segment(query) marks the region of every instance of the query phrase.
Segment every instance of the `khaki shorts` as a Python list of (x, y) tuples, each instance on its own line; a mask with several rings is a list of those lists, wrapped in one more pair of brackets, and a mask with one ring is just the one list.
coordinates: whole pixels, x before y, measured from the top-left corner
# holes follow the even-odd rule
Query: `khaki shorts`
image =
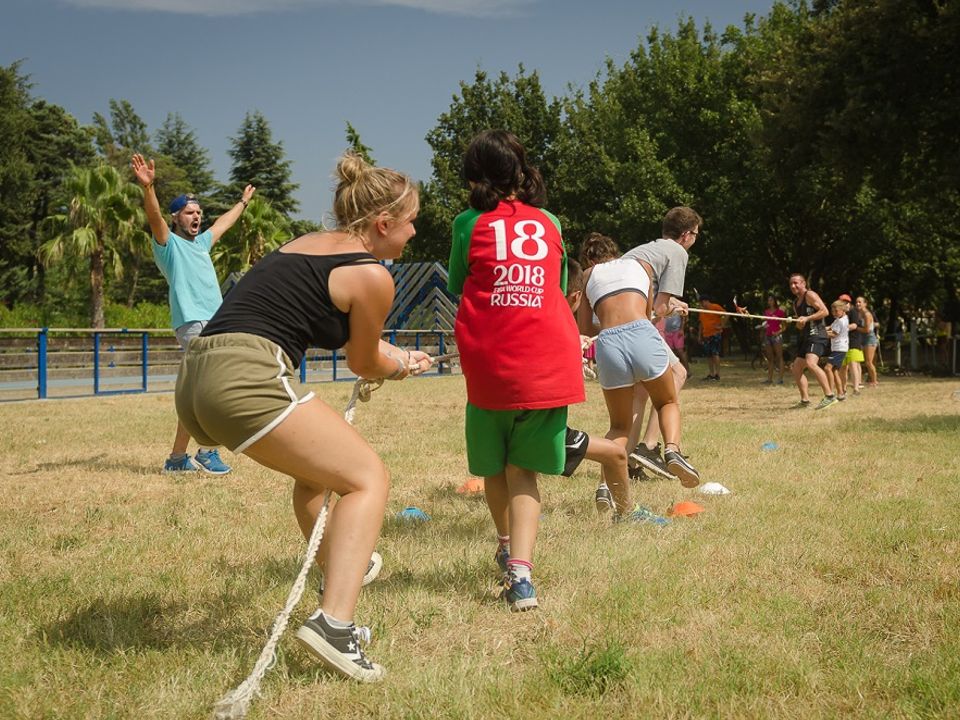
[(189, 344), (179, 370), (175, 394), (176, 408), (180, 421), (194, 439), (202, 446), (223, 445), (239, 454), (267, 434), (284, 420), (296, 406), (310, 400), (315, 394), (294, 386), (294, 372), (289, 359), (282, 349), (271, 340), (245, 333), (229, 333), (193, 339)]

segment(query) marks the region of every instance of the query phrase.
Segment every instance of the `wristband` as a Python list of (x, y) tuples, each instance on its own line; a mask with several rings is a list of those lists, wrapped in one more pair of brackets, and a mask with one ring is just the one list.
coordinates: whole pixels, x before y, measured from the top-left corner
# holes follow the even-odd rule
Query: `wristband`
[(243, 206), (245, 210), (248, 206), (248, 201), (242, 199), (239, 201)]

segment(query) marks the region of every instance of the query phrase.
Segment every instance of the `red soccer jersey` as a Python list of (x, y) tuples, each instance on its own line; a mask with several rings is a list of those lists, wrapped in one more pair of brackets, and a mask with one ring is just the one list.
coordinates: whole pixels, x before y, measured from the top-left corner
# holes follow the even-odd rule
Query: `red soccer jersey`
[(561, 407), (585, 401), (578, 329), (563, 292), (566, 279), (565, 253), (557, 219), (545, 211), (519, 202), (501, 202), (494, 211), (483, 213), (472, 209), (460, 214), (454, 222), (448, 289), (462, 296), (454, 328), (469, 402), (477, 407), (491, 410), (544, 409)]

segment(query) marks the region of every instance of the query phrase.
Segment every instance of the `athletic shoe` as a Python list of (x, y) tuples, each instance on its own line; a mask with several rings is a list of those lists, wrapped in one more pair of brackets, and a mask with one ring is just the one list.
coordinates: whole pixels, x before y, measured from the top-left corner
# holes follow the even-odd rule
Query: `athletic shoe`
[(830, 406), (838, 402), (836, 396), (824, 396), (815, 408), (815, 410), (821, 410)]
[(846, 394), (840, 394), (836, 396), (836, 397), (838, 401), (845, 401), (847, 398)]
[(503, 590), (500, 596), (509, 606), (512, 612), (522, 612), (537, 608), (538, 604), (535, 588), (528, 578), (518, 578), (511, 573), (506, 576)]
[(811, 404), (810, 400), (802, 400), (797, 403), (790, 408), (793, 409), (802, 409), (809, 408)]
[(773, 384), (773, 380), (771, 379), (766, 379), (761, 382), (761, 384), (765, 385), (769, 385)]
[[(383, 558), (378, 552), (374, 551), (371, 555), (366, 572), (363, 577), (361, 586), (365, 586), (371, 583), (379, 574), (383, 565)], [(322, 597), (324, 590), (324, 579), (321, 575), (319, 593)]]
[(661, 448), (659, 442), (655, 449), (649, 449), (642, 441), (629, 454), (628, 459), (636, 465), (640, 465), (658, 475), (668, 479), (675, 478), (665, 465), (661, 455)]
[(667, 449), (664, 454), (664, 458), (666, 462), (667, 469), (679, 479), (683, 487), (690, 488), (696, 487), (700, 481), (699, 473), (697, 471), (680, 452)]
[(781, 385), (785, 384), (782, 378), (778, 380), (776, 384)]
[(501, 572), (501, 581), (505, 582), (508, 571), (509, 552), (506, 546), (499, 545), (495, 555), (495, 560)]
[(193, 461), (189, 455), (185, 455), (182, 459), (176, 460), (169, 458), (165, 461), (163, 468), (163, 472), (168, 473), (195, 473), (199, 471), (199, 466)]
[(638, 465), (633, 467), (628, 467), (628, 475), (630, 480), (637, 481), (651, 481), (654, 479), (646, 474), (641, 466)]
[(346, 628), (334, 628), (327, 621), (326, 617), (318, 610), (296, 631), (296, 638), (308, 652), (334, 673), (363, 682), (374, 682), (383, 678), (386, 672), (383, 667), (368, 660), (360, 646), (370, 643), (371, 634), (368, 627), (358, 627), (353, 624)]
[(595, 493), (595, 503), (598, 514), (604, 514), (615, 509), (614, 501), (611, 493), (608, 487), (605, 483), (601, 483)]
[(195, 459), (201, 470), (209, 474), (216, 475), (224, 475), (231, 472), (231, 468), (222, 461), (220, 457), (217, 449), (206, 451), (198, 449)]
[(664, 517), (657, 515), (647, 508), (637, 505), (634, 510), (625, 515), (615, 515), (612, 521), (616, 524), (627, 522), (628, 523), (645, 523), (654, 524), (661, 527), (668, 525), (671, 521)]

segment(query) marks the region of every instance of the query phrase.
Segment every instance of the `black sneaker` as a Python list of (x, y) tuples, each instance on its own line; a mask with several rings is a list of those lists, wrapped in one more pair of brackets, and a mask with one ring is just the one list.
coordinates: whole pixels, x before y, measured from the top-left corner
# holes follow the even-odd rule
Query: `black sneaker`
[(695, 487), (699, 484), (700, 480), (699, 474), (696, 470), (681, 453), (669, 449), (665, 451), (664, 456), (668, 470), (676, 476), (684, 487), (691, 488)]
[(643, 467), (639, 465), (631, 467), (628, 466), (628, 475), (630, 480), (639, 482), (646, 481), (652, 481), (653, 479), (645, 473)]
[(387, 674), (383, 667), (368, 660), (360, 646), (370, 643), (370, 628), (356, 626), (352, 624), (346, 628), (334, 628), (327, 621), (322, 612), (318, 610), (296, 631), (296, 637), (307, 652), (317, 659), (332, 672), (363, 682), (373, 682), (381, 680)]
[(605, 514), (615, 509), (615, 506), (611, 491), (605, 483), (601, 483), (595, 493), (595, 504), (598, 513)]
[(655, 449), (649, 449), (641, 441), (630, 453), (628, 457), (629, 461), (636, 465), (640, 465), (663, 478), (674, 479), (674, 476), (667, 467), (661, 457), (661, 448), (659, 442)]

